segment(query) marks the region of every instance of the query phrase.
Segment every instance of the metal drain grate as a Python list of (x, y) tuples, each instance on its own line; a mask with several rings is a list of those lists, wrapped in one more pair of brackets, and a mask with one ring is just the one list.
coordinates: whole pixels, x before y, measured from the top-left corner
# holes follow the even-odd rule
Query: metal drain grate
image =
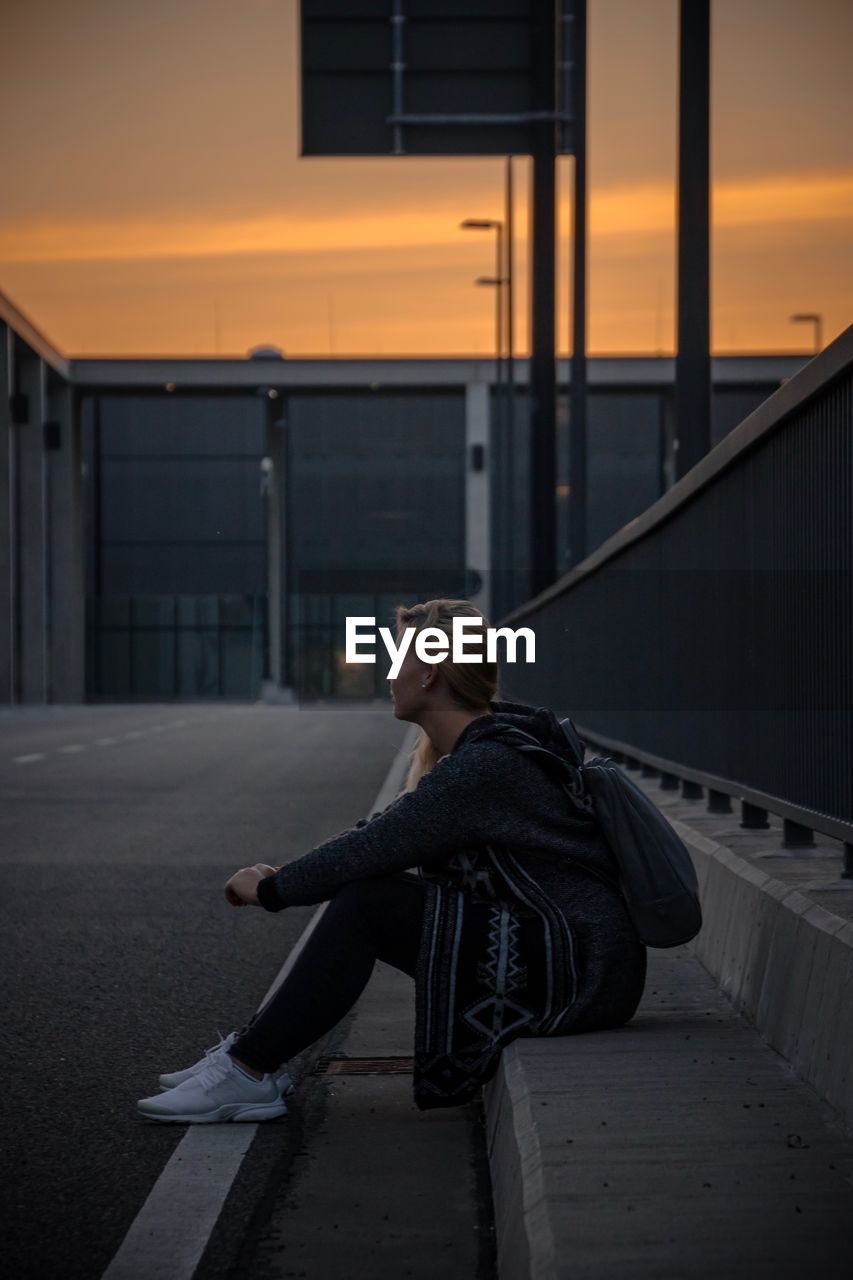
[(411, 1074), (414, 1066), (413, 1059), (408, 1057), (369, 1058), (365, 1057), (319, 1057), (312, 1074)]

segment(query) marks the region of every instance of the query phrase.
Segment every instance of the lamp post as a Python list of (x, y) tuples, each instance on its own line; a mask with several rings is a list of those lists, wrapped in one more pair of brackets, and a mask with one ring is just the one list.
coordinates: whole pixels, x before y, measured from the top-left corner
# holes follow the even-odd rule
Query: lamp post
[(494, 277), (478, 277), (475, 283), (479, 285), (491, 285), (497, 287), (496, 302), (496, 336), (495, 340), (496, 358), (496, 396), (499, 400), (503, 377), (503, 352), (504, 346), (503, 323), (503, 304), (502, 287), (506, 282), (503, 265), (503, 222), (499, 220), (469, 218), (460, 223), (460, 228), (468, 230), (496, 230), (496, 268)]
[(505, 166), (505, 220), (506, 236), (505, 255), (506, 301), (506, 371), (508, 446), (508, 456), (511, 462), (514, 457), (513, 446), (515, 399), (514, 384), (514, 309), (513, 288), (514, 266), (514, 209), (512, 156), (507, 154)]
[[(477, 286), (490, 286), (495, 288), (495, 387), (491, 418), (493, 425), (492, 438), (492, 448), (503, 452), (500, 427), (502, 416), (501, 408), (503, 379), (503, 286), (505, 282), (503, 264), (503, 224), (500, 220), (469, 218), (460, 223), (460, 228), (467, 230), (494, 230), (496, 234), (496, 267), (494, 276), (481, 276), (474, 281)], [(507, 522), (506, 508), (502, 500), (500, 544), (502, 548), (500, 558), (505, 561), (504, 547), (506, 537), (505, 530)], [(496, 602), (495, 592), (501, 579), (493, 576), (491, 602), (494, 609)], [(502, 467), (498, 473), (503, 491), (507, 488), (506, 467)], [(502, 600), (499, 612), (504, 613), (507, 607)], [(496, 595), (498, 599), (504, 593), (499, 587)], [(506, 573), (506, 562), (501, 569)]]
[[(506, 222), (495, 219), (467, 219), (459, 225), (464, 229), (496, 231), (496, 269), (494, 275), (478, 277), (475, 283), (480, 286), (490, 286), (496, 288), (496, 364), (495, 421), (502, 423), (505, 429), (495, 437), (502, 463), (498, 470), (500, 495), (498, 499), (501, 513), (499, 536), (502, 586), (492, 604), (500, 616), (514, 603), (512, 563), (514, 526), (512, 508), (512, 478), (514, 455), (514, 390), (513, 279), (513, 220), (512, 157), (506, 156), (505, 192)], [(501, 401), (506, 398), (506, 409), (501, 411)]]
[(822, 349), (823, 344), (822, 339), (822, 315), (819, 313), (796, 313), (788, 317), (790, 322), (801, 323), (801, 322), (810, 323), (814, 326), (814, 354), (819, 353)]
[(506, 280), (499, 276), (480, 277), (476, 278), (474, 282), (477, 286), (489, 286), (497, 288), (495, 315), (496, 313), (496, 391), (497, 403), (500, 403), (501, 391), (503, 384), (503, 348), (504, 344), (503, 331), (501, 290)]

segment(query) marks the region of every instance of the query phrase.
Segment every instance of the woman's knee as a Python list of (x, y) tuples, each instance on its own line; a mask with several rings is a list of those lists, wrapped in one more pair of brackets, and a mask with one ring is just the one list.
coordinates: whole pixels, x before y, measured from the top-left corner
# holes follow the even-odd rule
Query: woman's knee
[(349, 905), (361, 907), (377, 903), (387, 906), (393, 906), (409, 899), (419, 900), (421, 896), (421, 882), (416, 878), (404, 872), (352, 880), (341, 886), (333, 896), (332, 901), (338, 901), (343, 905)]
[(345, 919), (347, 924), (369, 937), (376, 948), (397, 952), (408, 945), (407, 940), (419, 934), (424, 902), (424, 885), (418, 878), (399, 874), (373, 877), (348, 882), (339, 889), (330, 901), (329, 908), (335, 920)]
[(377, 900), (386, 891), (386, 887), (389, 877), (372, 877), (350, 881), (341, 886), (332, 897), (332, 901), (343, 907), (360, 908)]

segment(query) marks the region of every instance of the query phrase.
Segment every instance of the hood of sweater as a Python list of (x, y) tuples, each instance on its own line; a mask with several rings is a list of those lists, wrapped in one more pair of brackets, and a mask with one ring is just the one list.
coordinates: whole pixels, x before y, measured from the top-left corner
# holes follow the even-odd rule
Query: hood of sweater
[(538, 744), (575, 765), (582, 763), (583, 757), (578, 758), (578, 749), (582, 752), (585, 744), (576, 734), (577, 748), (573, 747), (555, 713), (547, 707), (507, 700), (491, 700), (490, 711), (472, 720), (459, 734), (453, 748), (454, 752), (463, 745), (482, 738), (502, 738), (508, 741), (522, 741), (522, 735), (526, 735)]
[(568, 731), (550, 708), (502, 699), (490, 701), (490, 711), (472, 720), (458, 736), (453, 748), (454, 753), (461, 747), (485, 738), (500, 740), (526, 753), (531, 753), (541, 766), (559, 782), (569, 784), (570, 790), (580, 797), (584, 789), (576, 768), (583, 763), (585, 745), (567, 716)]
[(489, 712), (472, 720), (458, 736), (452, 752), (484, 739), (497, 740), (520, 752), (551, 778), (570, 802), (569, 810), (555, 805), (553, 812), (562, 814), (569, 824), (582, 822), (583, 834), (576, 834), (572, 857), (600, 875), (602, 871), (613, 877), (615, 865), (596, 817), (594, 802), (578, 765), (583, 764), (586, 745), (568, 716), (561, 722), (550, 708), (509, 700), (491, 700)]

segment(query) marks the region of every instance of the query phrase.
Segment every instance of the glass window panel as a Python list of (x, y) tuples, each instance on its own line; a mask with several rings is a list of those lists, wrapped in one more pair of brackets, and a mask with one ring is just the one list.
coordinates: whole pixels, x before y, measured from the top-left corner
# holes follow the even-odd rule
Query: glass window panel
[(219, 697), (219, 633), (212, 630), (180, 630), (177, 639), (178, 666), (177, 673), (177, 695), (184, 698)]
[(219, 623), (219, 597), (214, 595), (201, 595), (197, 596), (183, 595), (177, 598), (177, 618), (178, 624), (181, 628), (206, 627), (217, 627)]
[(94, 603), (97, 625), (106, 627), (113, 626), (128, 627), (130, 623), (131, 597), (124, 595), (109, 595), (96, 598)]
[(311, 698), (327, 698), (333, 696), (334, 690), (330, 657), (330, 650), (327, 635), (313, 630), (298, 634), (295, 671), (296, 670), (300, 696)]
[(346, 617), (353, 616), (377, 617), (375, 608), (376, 598), (373, 594), (335, 594), (329, 597), (332, 624), (343, 633)]
[(253, 699), (257, 697), (260, 689), (263, 656), (261, 635), (257, 634), (253, 637), (250, 630), (223, 632), (221, 645), (222, 659), (222, 693), (223, 697)]
[(100, 632), (96, 641), (96, 649), (98, 660), (96, 692), (101, 696), (123, 700), (132, 699), (130, 639), (131, 633), (127, 630), (110, 630)]
[(224, 543), (262, 540), (264, 534), (264, 500), (260, 492), (259, 460), (203, 458), (182, 461), (134, 458), (130, 459), (107, 459), (103, 462), (102, 535), (105, 541), (171, 543), (189, 540), (203, 542), (220, 541)]
[(160, 396), (104, 396), (100, 398), (102, 446), (105, 454), (112, 456), (157, 456), (168, 459), (182, 456), (215, 455), (260, 455), (264, 452), (266, 403), (254, 394), (243, 396), (206, 395), (178, 396), (165, 393)]
[(133, 683), (135, 696), (153, 699), (172, 699), (175, 694), (175, 671), (174, 632), (170, 630), (135, 630), (132, 643)]
[(132, 601), (132, 621), (135, 626), (173, 627), (175, 620), (175, 599), (171, 596), (133, 596)]
[(267, 600), (265, 596), (257, 594), (248, 594), (240, 596), (234, 595), (220, 597), (220, 624), (224, 627), (248, 627), (263, 628), (265, 621)]
[(247, 592), (264, 593), (267, 588), (265, 543), (243, 545), (124, 545), (106, 544), (102, 549), (102, 570), (105, 595), (239, 595)]

